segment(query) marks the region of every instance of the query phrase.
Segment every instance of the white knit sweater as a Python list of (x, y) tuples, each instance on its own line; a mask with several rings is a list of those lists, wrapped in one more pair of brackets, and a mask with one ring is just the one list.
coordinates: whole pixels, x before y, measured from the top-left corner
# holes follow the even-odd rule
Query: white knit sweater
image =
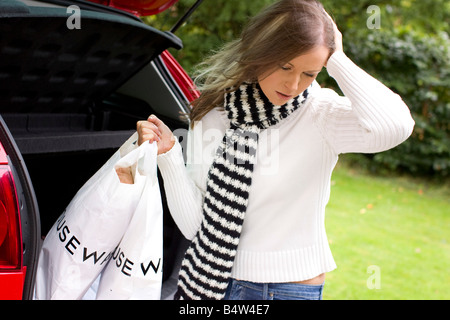
[[(329, 199), (331, 175), (339, 154), (353, 152), (372, 153), (379, 152), (395, 147), (410, 136), (414, 123), (409, 110), (400, 97), (359, 68), (343, 52), (335, 52), (328, 61), (327, 71), (338, 83), (346, 97), (342, 97), (333, 91), (315, 85), (306, 104), (287, 118), (260, 134), (257, 161), (254, 170), (248, 208), (232, 273), (233, 278), (256, 282), (286, 282), (310, 279), (322, 273), (332, 271), (336, 266), (329, 247), (324, 224), (325, 208)], [(186, 238), (192, 239), (199, 228), (202, 218), (202, 204), (206, 186), (208, 170), (213, 161), (214, 154), (229, 124), (225, 112), (215, 109), (209, 113), (189, 131), (186, 151), (187, 162), (185, 167), (182, 148), (178, 141), (168, 153), (158, 156), (158, 164), (163, 177), (170, 211), (175, 221)]]

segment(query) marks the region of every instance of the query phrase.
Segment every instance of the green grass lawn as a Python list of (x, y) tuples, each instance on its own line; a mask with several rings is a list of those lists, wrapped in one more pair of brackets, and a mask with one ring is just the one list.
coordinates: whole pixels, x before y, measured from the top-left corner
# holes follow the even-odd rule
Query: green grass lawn
[(326, 213), (326, 228), (332, 252), (338, 267), (327, 275), (323, 298), (328, 300), (339, 299), (450, 299), (450, 194), (449, 185), (437, 185), (409, 178), (395, 177), (376, 177), (342, 164), (336, 168), (332, 178), (331, 197)]

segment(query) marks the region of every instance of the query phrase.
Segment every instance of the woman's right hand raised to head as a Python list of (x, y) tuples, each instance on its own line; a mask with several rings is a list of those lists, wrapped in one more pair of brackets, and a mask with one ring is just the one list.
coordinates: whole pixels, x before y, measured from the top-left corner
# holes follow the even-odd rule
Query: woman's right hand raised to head
[(150, 143), (157, 142), (158, 150), (158, 155), (168, 152), (175, 144), (175, 138), (173, 134), (169, 128), (158, 118), (154, 115), (151, 115), (147, 120), (139, 121), (137, 122), (138, 144), (139, 146), (146, 141), (149, 141)]
[(335, 51), (343, 51), (343, 38), (342, 33), (341, 33), (332, 17), (325, 11), (326, 14), (331, 21), (332, 25), (333, 24), (336, 47)]

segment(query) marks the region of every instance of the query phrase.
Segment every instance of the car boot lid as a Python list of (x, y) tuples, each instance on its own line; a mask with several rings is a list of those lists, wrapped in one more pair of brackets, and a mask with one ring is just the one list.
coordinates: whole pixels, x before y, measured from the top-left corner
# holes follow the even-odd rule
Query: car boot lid
[(99, 12), (68, 7), (29, 6), (17, 0), (0, 1), (0, 112), (62, 112), (69, 110), (73, 112), (82, 112), (83, 108), (88, 108), (93, 102), (101, 100), (108, 96), (157, 56), (170, 47), (180, 49), (182, 45), (181, 41), (171, 33), (157, 30), (135, 19), (119, 14)]

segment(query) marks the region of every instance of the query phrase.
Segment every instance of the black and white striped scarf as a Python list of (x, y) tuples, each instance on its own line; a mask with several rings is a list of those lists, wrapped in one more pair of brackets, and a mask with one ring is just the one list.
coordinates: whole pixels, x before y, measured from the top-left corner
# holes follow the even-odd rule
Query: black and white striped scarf
[(238, 245), (245, 214), (247, 208), (254, 164), (256, 158), (259, 132), (277, 123), (288, 116), (305, 102), (308, 94), (307, 90), (287, 103), (281, 106), (276, 106), (271, 103), (264, 94), (258, 84), (243, 84), (236, 90), (225, 94), (225, 101), (224, 106), (230, 120), (230, 128), (226, 132), (209, 171), (207, 186), (203, 207), (203, 219), (200, 229), (191, 243), (185, 255), (179, 275), (178, 290), (174, 299), (199, 300), (221, 300), (225, 295)]

